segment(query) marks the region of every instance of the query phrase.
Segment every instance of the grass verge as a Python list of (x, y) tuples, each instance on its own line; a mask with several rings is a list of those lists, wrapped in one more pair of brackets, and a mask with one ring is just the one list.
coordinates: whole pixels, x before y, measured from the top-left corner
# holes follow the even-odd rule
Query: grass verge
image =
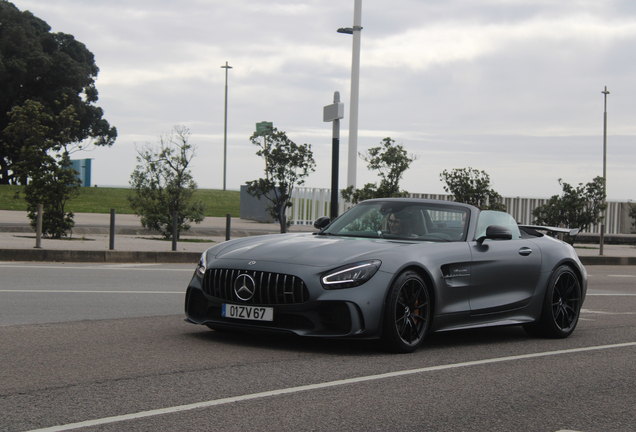
[[(133, 214), (126, 197), (134, 192), (130, 188), (107, 188), (93, 187), (91, 188), (81, 188), (79, 196), (74, 198), (67, 203), (66, 210), (76, 213), (110, 213), (110, 209), (115, 209), (117, 214)], [(199, 189), (195, 192), (194, 199), (203, 201), (205, 205), (205, 217), (225, 217), (228, 213), (233, 217), (239, 217), (240, 211), (240, 191), (226, 191), (211, 189)], [(0, 185), (0, 210), (17, 210), (26, 211), (26, 204), (24, 197), (24, 186)]]

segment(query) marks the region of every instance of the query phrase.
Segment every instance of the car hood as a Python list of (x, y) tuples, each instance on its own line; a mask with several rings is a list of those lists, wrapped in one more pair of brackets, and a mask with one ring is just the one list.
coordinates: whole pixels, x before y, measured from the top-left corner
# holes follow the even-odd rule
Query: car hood
[(323, 236), (307, 234), (284, 234), (251, 237), (224, 243), (209, 250), (207, 256), (219, 259), (246, 260), (261, 262), (279, 262), (291, 264), (321, 267), (331, 266), (353, 262), (363, 259), (381, 259), (382, 257), (379, 253), (405, 247), (414, 246), (414, 242), (392, 241), (381, 239)]

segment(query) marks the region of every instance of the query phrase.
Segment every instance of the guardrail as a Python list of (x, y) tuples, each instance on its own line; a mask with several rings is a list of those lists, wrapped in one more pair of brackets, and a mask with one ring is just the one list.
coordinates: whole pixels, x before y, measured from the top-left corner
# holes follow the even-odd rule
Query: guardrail
[[(293, 191), (292, 200), (292, 206), (286, 210), (286, 217), (296, 225), (312, 225), (317, 218), (330, 215), (331, 201), (331, 189), (295, 187)], [(632, 220), (629, 216), (629, 211), (631, 204), (620, 202), (608, 202), (608, 207), (606, 211), (605, 228), (606, 234), (630, 234), (632, 230)], [(537, 207), (547, 203), (549, 199), (513, 197), (504, 197), (503, 201), (508, 212), (521, 224), (533, 224), (532, 211)], [(422, 198), (452, 201), (452, 195), (446, 194), (421, 194), (415, 193), (407, 195), (411, 198)], [(338, 214), (341, 214), (352, 206), (350, 203), (345, 202), (339, 193)], [(595, 225), (588, 228), (585, 232), (594, 233), (600, 232), (600, 225)]]

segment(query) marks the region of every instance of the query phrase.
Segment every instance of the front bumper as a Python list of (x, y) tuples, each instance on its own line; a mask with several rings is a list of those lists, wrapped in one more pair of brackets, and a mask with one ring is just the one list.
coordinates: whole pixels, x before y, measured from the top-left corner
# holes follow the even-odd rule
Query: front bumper
[(247, 304), (234, 298), (221, 298), (212, 290), (203, 287), (203, 278), (195, 274), (187, 288), (185, 300), (185, 312), (189, 322), (205, 325), (212, 328), (226, 328), (275, 332), (288, 332), (303, 336), (350, 338), (376, 338), (380, 336), (384, 301), (387, 289), (390, 283), (390, 275), (380, 271), (367, 283), (354, 288), (331, 290), (325, 290), (319, 282), (319, 275), (309, 268), (291, 269), (305, 281), (309, 295), (307, 301), (291, 304), (268, 304), (250, 303), (249, 306), (261, 306), (274, 307), (274, 321), (255, 321), (222, 317), (222, 304), (242, 305)]

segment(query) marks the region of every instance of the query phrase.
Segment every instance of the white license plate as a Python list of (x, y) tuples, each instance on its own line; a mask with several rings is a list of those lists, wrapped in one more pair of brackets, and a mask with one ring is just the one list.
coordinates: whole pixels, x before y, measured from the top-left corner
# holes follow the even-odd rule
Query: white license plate
[(262, 321), (273, 321), (273, 308), (269, 307), (248, 306), (244, 305), (222, 304), (222, 316), (224, 317), (238, 319)]

